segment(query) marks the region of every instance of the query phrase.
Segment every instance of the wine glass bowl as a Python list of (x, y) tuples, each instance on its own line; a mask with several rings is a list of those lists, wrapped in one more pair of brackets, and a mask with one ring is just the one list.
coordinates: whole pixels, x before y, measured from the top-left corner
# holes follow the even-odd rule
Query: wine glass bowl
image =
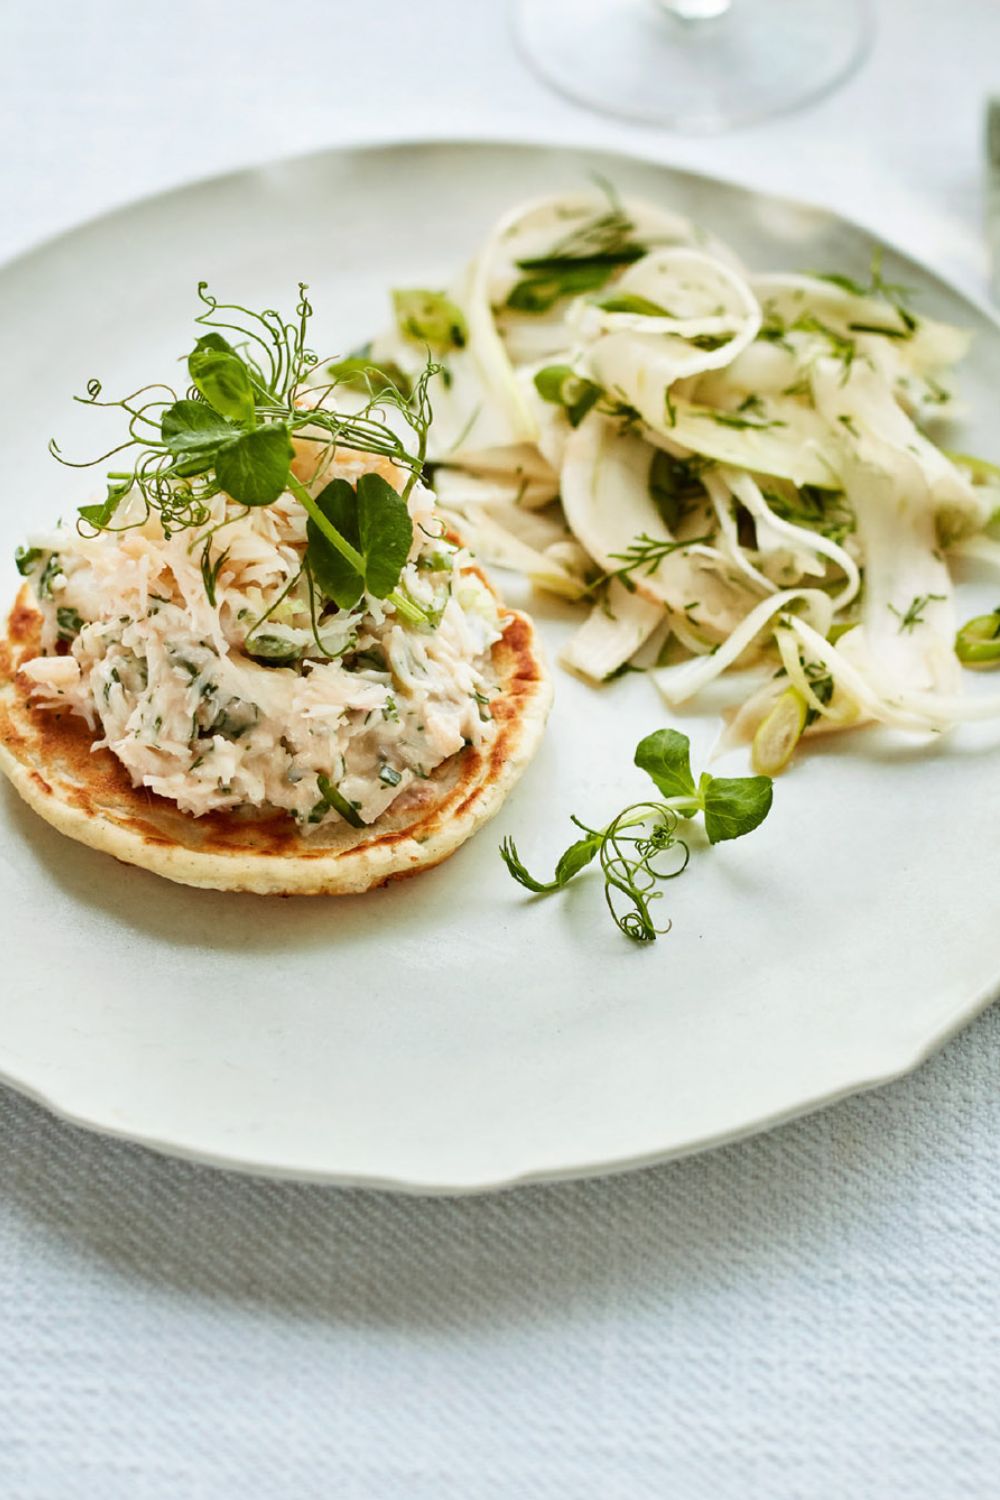
[(599, 111), (690, 133), (714, 133), (794, 109), (832, 89), (859, 65), (869, 47), (873, 28), (870, 0), (515, 0), (514, 17), (519, 46), (530, 65), (549, 83), (569, 97)]

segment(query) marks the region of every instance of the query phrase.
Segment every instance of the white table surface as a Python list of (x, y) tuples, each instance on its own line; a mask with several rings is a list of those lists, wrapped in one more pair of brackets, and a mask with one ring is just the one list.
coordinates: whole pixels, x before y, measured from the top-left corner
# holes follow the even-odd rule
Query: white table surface
[[(467, 1201), (418, 1201), (254, 1181), (180, 1164), (70, 1129), (9, 1092), (0, 1096), (0, 1496), (161, 1500), (335, 1496), (339, 1500), (565, 1500), (768, 1500), (989, 1497), (1000, 1495), (1000, 1011), (993, 1009), (913, 1078), (742, 1145), (635, 1176)], [(979, 154), (982, 98), (1000, 83), (1000, 6), (993, 0), (880, 0), (876, 53), (846, 88), (813, 109), (728, 137), (692, 142), (601, 120), (550, 95), (518, 61), (499, 0), (297, 0), (172, 0), (171, 4), (5, 0), (0, 9), (0, 255), (10, 255), (83, 217), (197, 175), (339, 141), (414, 135), (492, 134), (639, 146), (669, 159), (827, 201), (916, 249), (973, 291), (984, 287)]]

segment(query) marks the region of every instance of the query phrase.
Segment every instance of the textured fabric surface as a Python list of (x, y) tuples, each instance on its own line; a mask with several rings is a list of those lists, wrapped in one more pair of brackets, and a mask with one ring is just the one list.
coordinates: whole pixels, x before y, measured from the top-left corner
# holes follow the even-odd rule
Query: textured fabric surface
[[(10, 1500), (166, 1500), (335, 1496), (343, 1500), (868, 1500), (991, 1500), (1000, 1493), (1000, 1102), (1000, 1011), (991, 1011), (912, 1078), (742, 1145), (633, 1176), (464, 1201), (419, 1201), (250, 1180), (178, 1163), (66, 1127), (15, 1094), (0, 1093), (0, 1497)], [(333, 0), (301, 0), (294, 10), (261, 0), (173, 0), (171, 7), (9, 0), (0, 9), (0, 152), (6, 189), (0, 255), (134, 195), (251, 160), (343, 140), (423, 133), (501, 133), (641, 146), (672, 159), (821, 199), (865, 218), (975, 289), (984, 283), (978, 146), (983, 93), (1000, 83), (1000, 9), (993, 0), (882, 0), (878, 47), (863, 73), (813, 110), (717, 141), (673, 141), (585, 114), (548, 93), (522, 68), (510, 43), (502, 3), (394, 0), (374, 8)]]
[(993, 1010), (913, 1078), (744, 1144), (635, 1175), (472, 1200), (416, 1200), (249, 1180), (159, 1158), (136, 1147), (91, 1140), (11, 1095), (0, 1105), (0, 1495), (141, 1500), (228, 1496), (404, 1497), (408, 1500), (658, 1499), (797, 1500), (801, 1497), (995, 1497), (999, 1476), (1000, 1282), (995, 1269), (1000, 1226), (1000, 1010)]

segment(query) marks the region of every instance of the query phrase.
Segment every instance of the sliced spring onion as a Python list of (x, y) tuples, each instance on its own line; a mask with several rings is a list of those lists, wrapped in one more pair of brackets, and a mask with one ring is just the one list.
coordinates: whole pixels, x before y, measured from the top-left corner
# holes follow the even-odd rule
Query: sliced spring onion
[(795, 688), (789, 687), (784, 691), (758, 728), (752, 742), (752, 767), (756, 774), (775, 776), (783, 770), (792, 756), (805, 727), (807, 714), (806, 702)]

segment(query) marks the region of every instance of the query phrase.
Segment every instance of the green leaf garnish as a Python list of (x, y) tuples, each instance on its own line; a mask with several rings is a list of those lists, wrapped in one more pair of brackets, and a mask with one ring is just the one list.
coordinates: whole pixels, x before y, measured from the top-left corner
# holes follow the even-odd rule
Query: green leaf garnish
[(541, 882), (531, 876), (519, 859), (514, 841), (508, 837), (504, 839), (500, 847), (501, 855), (513, 877), (535, 894), (547, 894), (562, 888), (593, 860), (601, 847), (602, 835), (589, 832), (584, 838), (573, 843), (561, 856), (557, 863), (553, 879), (548, 882)]
[(291, 460), (294, 454), (287, 427), (281, 423), (272, 423), (244, 433), (218, 448), (215, 455), (215, 474), (220, 488), (238, 502), (253, 507), (268, 505), (278, 499), (288, 486)]
[(412, 388), (409, 378), (394, 361), (373, 362), (363, 354), (349, 356), (326, 366), (327, 372), (338, 385), (375, 395), (391, 387), (404, 396), (409, 396)]
[(648, 774), (665, 798), (696, 796), (696, 788), (690, 765), (690, 742), (686, 736), (670, 727), (646, 736), (637, 746), (634, 759), (636, 765)]
[(720, 425), (739, 430), (764, 430), (788, 426), (784, 420), (767, 418), (765, 405), (760, 396), (752, 394), (746, 396), (734, 411), (712, 410), (704, 410), (697, 412), (698, 416)]
[[(314, 404), (303, 404), (299, 396), (317, 359), (305, 340), (312, 309), (301, 284), (295, 320), (285, 322), (273, 309), (258, 313), (237, 305), (220, 304), (201, 282), (197, 291), (205, 308), (195, 320), (203, 328), (187, 361), (195, 392), (180, 397), (168, 386), (149, 386), (117, 401), (102, 400), (100, 381), (89, 381), (83, 404), (121, 409), (128, 417), (128, 437), (112, 453), (135, 450), (131, 469), (109, 473), (106, 500), (79, 508), (80, 522), (92, 531), (111, 530), (122, 502), (133, 493), (142, 501), (142, 513), (131, 513), (127, 526), (141, 525), (156, 511), (165, 535), (206, 526), (211, 518), (209, 503), (219, 492), (248, 507), (267, 506), (288, 490), (307, 512), (314, 531), (362, 577), (364, 587), (388, 599), (407, 623), (434, 626), (433, 615), (395, 587), (400, 575), (403, 531), (413, 538), (405, 502), (423, 470), (431, 409), (426, 387), (440, 367), (430, 362), (411, 387), (355, 357), (327, 386), (309, 386)], [(293, 439), (316, 448), (317, 473), (336, 447), (388, 458), (408, 475), (400, 496), (376, 476), (363, 502), (354, 501), (352, 512), (360, 525), (358, 546), (341, 534), (291, 469)], [(345, 375), (366, 381), (369, 398), (360, 412), (342, 413), (321, 404)], [(450, 343), (459, 336), (451, 305), (429, 293), (434, 316), (447, 314)], [(218, 574), (207, 549), (202, 552), (202, 577), (211, 600)], [(390, 412), (403, 418), (416, 440), (411, 449), (386, 418)], [(311, 562), (322, 565), (326, 555), (314, 539)], [(306, 569), (313, 615), (313, 571)], [(238, 346), (218, 331), (240, 335)], [(67, 464), (53, 441), (49, 448), (60, 461)], [(425, 329), (435, 343), (437, 330)]]
[(200, 338), (188, 359), (188, 369), (192, 380), (204, 400), (214, 412), (242, 426), (252, 427), (255, 420), (254, 390), (247, 365), (233, 350), (219, 348)]
[(738, 778), (709, 777), (707, 773), (702, 776), (698, 791), (706, 832), (712, 844), (741, 837), (755, 828), (764, 820), (771, 808), (773, 795), (773, 783), (767, 775)]
[(624, 552), (610, 554), (611, 558), (620, 563), (618, 567), (599, 576), (588, 588), (588, 593), (614, 578), (620, 579), (629, 587), (635, 587), (631, 580), (634, 573), (651, 576), (666, 558), (679, 551), (685, 551), (697, 545), (710, 545), (714, 539), (714, 533), (710, 532), (681, 540), (649, 537), (645, 532), (633, 540)]
[(398, 330), (405, 339), (440, 353), (465, 346), (467, 339), (467, 328), (463, 313), (444, 293), (421, 289), (397, 289), (391, 292)]
[(355, 552), (353, 559), (336, 548), (312, 518), (307, 523), (308, 544), (307, 561), (320, 588), (343, 609), (353, 608), (365, 591), (384, 599), (396, 588), (413, 542), (413, 525), (405, 502), (380, 475), (372, 473), (361, 476), (355, 488), (342, 478), (334, 479), (316, 498), (315, 505)]
[(560, 858), (551, 881), (540, 881), (525, 868), (512, 838), (504, 838), (499, 850), (510, 875), (533, 894), (545, 895), (563, 888), (598, 857), (605, 883), (605, 899), (615, 923), (625, 935), (637, 942), (651, 942), (670, 927), (656, 927), (650, 908), (663, 895), (658, 886), (684, 872), (691, 850), (677, 835), (680, 820), (702, 814), (711, 845), (743, 836), (761, 824), (771, 808), (773, 791), (770, 777), (716, 778), (705, 772), (696, 784), (691, 771), (689, 738), (674, 729), (663, 729), (644, 738), (635, 749), (635, 764), (648, 773), (664, 800), (635, 803), (624, 809), (603, 829), (592, 829), (575, 816), (571, 820), (585, 835), (569, 846)]
[(912, 330), (907, 328), (901, 329), (894, 329), (879, 325), (860, 322), (850, 322), (847, 327), (854, 332), (874, 334), (892, 339), (904, 339), (910, 336)]
[[(218, 448), (238, 435), (239, 429), (202, 400), (182, 399), (165, 408), (160, 420), (161, 437), (169, 453), (178, 459), (185, 460), (189, 457), (196, 459), (211, 467), (213, 457)], [(189, 468), (186, 473), (195, 474), (204, 470)]]
[(385, 599), (397, 585), (413, 541), (413, 526), (406, 504), (382, 476), (376, 473), (361, 475), (357, 485), (358, 509), (361, 549), (366, 564), (365, 577), (367, 591), (379, 599)]
[(358, 497), (354, 488), (346, 479), (338, 478), (330, 482), (316, 498), (315, 503), (322, 514), (356, 553), (356, 562), (347, 556), (332, 543), (311, 517), (307, 523), (307, 559), (314, 578), (321, 591), (342, 609), (352, 609), (362, 597), (365, 585), (364, 562), (359, 549), (360, 537), (357, 516)]
[(108, 528), (122, 500), (129, 494), (133, 487), (134, 476), (130, 474), (121, 476), (109, 474), (107, 482), (107, 492), (105, 501), (99, 504), (92, 504), (79, 507), (78, 514), (85, 522), (96, 530)]

